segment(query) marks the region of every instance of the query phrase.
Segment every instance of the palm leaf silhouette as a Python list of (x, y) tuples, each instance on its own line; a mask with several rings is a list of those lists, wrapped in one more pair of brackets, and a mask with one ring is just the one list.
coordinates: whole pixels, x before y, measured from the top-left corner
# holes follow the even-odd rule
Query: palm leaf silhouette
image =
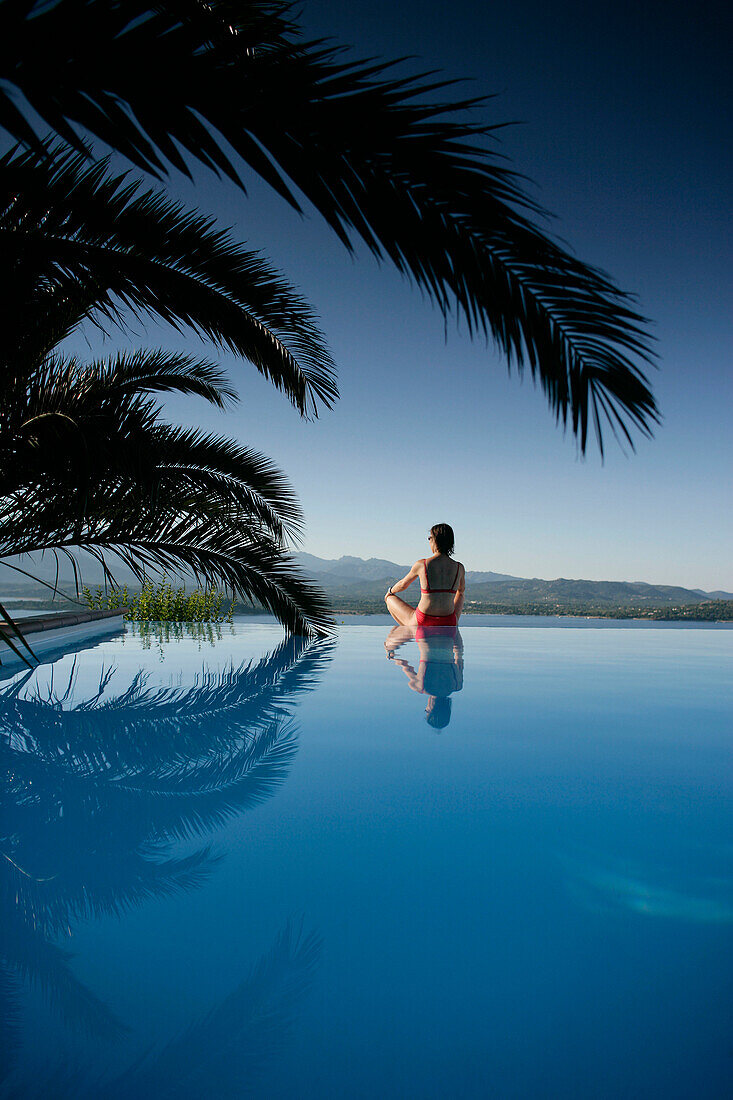
[(102, 670), (97, 691), (88, 699), (73, 702), (75, 671), (57, 688), (53, 681), (45, 693), (32, 686), (31, 672), (0, 689), (0, 855), (0, 908), (3, 913), (5, 965), (20, 978), (37, 982), (64, 1018), (109, 1035), (119, 1026), (106, 1008), (71, 975), (68, 955), (47, 939), (65, 934), (75, 921), (101, 915), (120, 915), (147, 900), (195, 889), (213, 871), (218, 859), (207, 845), (182, 858), (169, 856), (172, 841), (198, 837), (268, 797), (285, 778), (298, 744), (291, 709), (300, 695), (314, 689), (333, 650), (332, 643), (289, 638), (262, 659), (219, 673), (204, 672), (190, 688), (149, 688), (141, 672), (119, 694), (112, 694), (113, 670)]
[(21, 384), (5, 390), (4, 430), (0, 435), (0, 557), (44, 551), (73, 555), (81, 550), (95, 556), (112, 580), (108, 561), (118, 558), (142, 581), (150, 571), (189, 572), (200, 582), (220, 586), (269, 608), (292, 633), (324, 633), (332, 624), (325, 595), (300, 572), (285, 548), (284, 537), (297, 537), (302, 524), (298, 503), (284, 475), (264, 456), (227, 439), (165, 424), (150, 391), (194, 393), (220, 405), (231, 397), (232, 391), (214, 364), (155, 351), (88, 364), (56, 356), (47, 357)]
[[(165, 858), (170, 841), (197, 837), (270, 796), (285, 777), (297, 748), (297, 734), (290, 713), (297, 696), (313, 689), (332, 653), (332, 645), (290, 638), (261, 660), (217, 674), (205, 673), (190, 689), (148, 689), (141, 674), (118, 696), (105, 698), (112, 680), (109, 670), (101, 675), (98, 695), (65, 709), (71, 687), (43, 696), (28, 690), (28, 676), (0, 691), (0, 758), (4, 763), (4, 809), (5, 893), (27, 922), (56, 935), (75, 919), (110, 913), (120, 914), (148, 896), (161, 896), (197, 885), (216, 863), (206, 847), (183, 859)], [(79, 823), (88, 823), (81, 837)]]
[(133, 1094), (198, 1098), (205, 1095), (237, 1099), (261, 1084), (269, 1066), (282, 1054), (290, 1038), (303, 1000), (312, 984), (321, 953), (321, 940), (315, 932), (304, 932), (302, 925), (292, 920), (285, 925), (270, 950), (253, 967), (249, 975), (215, 1008), (162, 1048), (153, 1048), (116, 1077), (94, 1076), (88, 1068), (72, 1063), (42, 1067), (33, 1082), (19, 1081), (16, 1090), (3, 1090), (6, 1097), (97, 1098), (101, 1100), (113, 1100)]
[(646, 323), (629, 297), (604, 273), (575, 259), (537, 227), (541, 209), (527, 197), (520, 178), (486, 143), (498, 127), (475, 121), (481, 100), (444, 96), (449, 83), (425, 74), (402, 76), (388, 63), (349, 59), (338, 47), (302, 40), (290, 6), (263, 0), (147, 4), (139, 0), (20, 0), (0, 5), (0, 34), (15, 45), (4, 57), (0, 121), (15, 139), (37, 148), (39, 139), (29, 109), (71, 146), (83, 151), (82, 133), (95, 135), (140, 167), (162, 176), (171, 167), (187, 172), (190, 159), (242, 183), (229, 149), (298, 210), (303, 195), (350, 250), (359, 238), (378, 257), (387, 259), (427, 293), (444, 314), (463, 316), (470, 330), (494, 339), (510, 364), (538, 378), (556, 418), (570, 424), (583, 452), (593, 429), (602, 450), (605, 428), (632, 443), (632, 430), (649, 434), (659, 415), (643, 371), (652, 358)]
[(70, 967), (71, 954), (46, 940), (24, 922), (22, 913), (15, 912), (4, 903), (2, 959), (4, 964), (17, 978), (41, 989), (53, 1009), (59, 1014), (66, 1024), (80, 1027), (86, 1032), (100, 1038), (108, 1039), (118, 1037), (127, 1030), (106, 1004), (90, 991), (73, 973)]
[(219, 1005), (162, 1049), (149, 1052), (140, 1062), (108, 1084), (101, 1083), (99, 1095), (108, 1098), (127, 1096), (134, 1092), (163, 1095), (173, 1087), (177, 1096), (196, 1098), (208, 1093), (233, 1098), (245, 1095), (259, 1082), (270, 1064), (281, 1055), (289, 1039), (304, 997), (311, 986), (321, 953), (321, 940), (314, 932), (304, 933), (302, 925), (292, 920), (283, 928), (269, 952), (254, 965), (250, 973)]
[(221, 370), (210, 361), (152, 350), (87, 364), (56, 354), (57, 343), (85, 321), (122, 326), (150, 315), (196, 332), (216, 345), (249, 359), (307, 417), (337, 398), (333, 366), (310, 307), (258, 254), (245, 249), (210, 221), (119, 175), (110, 175), (106, 161), (91, 163), (82, 154), (47, 145), (24, 151), (16, 148), (0, 158), (0, 241), (7, 278), (7, 321), (0, 387), (4, 408), (0, 445), (0, 557), (46, 550), (68, 557), (76, 570), (79, 549), (93, 555), (113, 581), (108, 562), (120, 557), (140, 580), (151, 571), (187, 571), (203, 584), (224, 586), (245, 599), (262, 602), (292, 631), (324, 633), (330, 624), (325, 597), (299, 573), (285, 549), (285, 540), (300, 537), (303, 516), (286, 478), (266, 457), (223, 437), (162, 423), (152, 394), (176, 392), (198, 396), (222, 408), (237, 397)]
[(244, 248), (207, 218), (167, 199), (162, 192), (146, 190), (126, 174), (110, 174), (108, 158), (90, 164), (84, 156), (52, 145), (40, 150), (13, 149), (0, 158), (0, 243), (7, 280), (4, 290), (7, 319), (5, 357), (13, 373), (23, 377), (83, 321), (111, 322), (127, 330), (134, 318), (157, 317), (180, 329), (189, 328), (217, 346), (249, 360), (278, 389), (282, 390), (303, 415), (317, 415), (320, 404), (330, 408), (337, 396), (333, 364), (310, 306), (258, 253)]

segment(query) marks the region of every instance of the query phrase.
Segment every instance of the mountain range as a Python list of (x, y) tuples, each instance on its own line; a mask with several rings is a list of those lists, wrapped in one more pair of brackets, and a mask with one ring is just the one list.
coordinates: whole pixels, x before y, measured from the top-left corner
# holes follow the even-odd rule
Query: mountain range
[[(677, 586), (657, 585), (644, 582), (620, 582), (559, 578), (551, 580), (536, 578), (524, 578), (496, 572), (468, 570), (466, 574), (467, 589), (466, 606), (470, 607), (471, 603), (516, 604), (556, 602), (563, 605), (578, 603), (617, 606), (643, 605), (657, 607), (697, 603), (709, 600), (733, 599), (733, 594), (721, 591), (709, 592)], [(383, 559), (346, 556), (333, 560), (322, 559), (306, 553), (297, 553), (293, 556), (304, 572), (321, 586), (331, 598), (370, 601), (381, 598), (389, 585), (406, 574), (410, 567)]]
[[(620, 582), (559, 578), (551, 580), (521, 577), (489, 571), (468, 571), (466, 608), (470, 610), (472, 603), (510, 606), (539, 605), (571, 608), (590, 605), (601, 607), (665, 607), (694, 604), (710, 600), (732, 600), (733, 593), (636, 582)], [(330, 560), (299, 552), (292, 555), (305, 574), (323, 588), (336, 606), (340, 604), (346, 609), (360, 604), (380, 607), (386, 588), (407, 573), (409, 566), (378, 558), (363, 559), (352, 555)], [(0, 571), (0, 599), (50, 596), (49, 592), (23, 576), (6, 569)], [(52, 555), (29, 563), (25, 558), (21, 566), (48, 583), (54, 583), (56, 568)], [(102, 582), (102, 572), (97, 563), (89, 560), (83, 567), (83, 581), (92, 588)], [(114, 570), (118, 583), (138, 587), (134, 577), (123, 567)], [(69, 593), (73, 592), (73, 577), (66, 566), (60, 575), (60, 587)], [(415, 603), (416, 585), (404, 594)]]

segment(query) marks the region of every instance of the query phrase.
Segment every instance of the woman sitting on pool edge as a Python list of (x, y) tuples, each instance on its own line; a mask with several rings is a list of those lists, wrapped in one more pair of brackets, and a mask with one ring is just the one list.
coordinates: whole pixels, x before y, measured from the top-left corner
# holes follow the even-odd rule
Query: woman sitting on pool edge
[[(448, 524), (437, 524), (432, 527), (428, 537), (432, 556), (417, 561), (403, 579), (391, 586), (385, 596), (388, 611), (395, 621), (401, 625), (417, 629), (423, 628), (450, 629), (455, 630), (462, 611), (465, 597), (465, 570), (462, 564), (451, 559), (454, 549), (454, 532)], [(416, 610), (395, 594), (406, 589), (419, 577), (421, 594)]]

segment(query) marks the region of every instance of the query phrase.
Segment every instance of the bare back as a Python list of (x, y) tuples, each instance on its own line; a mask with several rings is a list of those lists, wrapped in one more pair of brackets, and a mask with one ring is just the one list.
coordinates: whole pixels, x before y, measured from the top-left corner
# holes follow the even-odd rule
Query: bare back
[(464, 590), (465, 584), (465, 570), (462, 564), (443, 554), (436, 554), (417, 563), (421, 590), (421, 594), (418, 609), (425, 614), (438, 615), (448, 615), (454, 612), (456, 592)]

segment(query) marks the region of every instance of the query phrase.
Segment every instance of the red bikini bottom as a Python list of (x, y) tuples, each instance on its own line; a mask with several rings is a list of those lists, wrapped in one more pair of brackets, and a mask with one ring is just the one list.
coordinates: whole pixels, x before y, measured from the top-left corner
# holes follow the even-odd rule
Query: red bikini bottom
[(447, 615), (428, 615), (416, 608), (416, 616), (418, 631), (422, 628), (441, 628), (446, 631), (454, 631), (457, 626), (457, 621), (455, 613)]

